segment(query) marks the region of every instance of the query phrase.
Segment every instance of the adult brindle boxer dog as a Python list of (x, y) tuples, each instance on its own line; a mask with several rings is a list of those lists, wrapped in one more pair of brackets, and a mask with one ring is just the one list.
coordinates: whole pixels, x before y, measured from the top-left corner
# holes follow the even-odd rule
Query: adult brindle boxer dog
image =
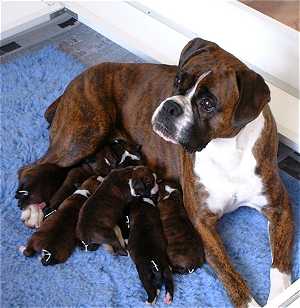
[(271, 288), (269, 298), (285, 287), (291, 270), (291, 253), (293, 238), (293, 223), (288, 195), (279, 177), (276, 158), (278, 141), (275, 122), (267, 104), (270, 100), (269, 90), (263, 78), (250, 69), (233, 56), (214, 43), (197, 38), (188, 43), (182, 51), (178, 66), (150, 64), (135, 64), (103, 63), (90, 68), (73, 80), (60, 98), (51, 105), (45, 115), (48, 119), (54, 116), (50, 131), (50, 147), (41, 161), (57, 164), (62, 167), (72, 166), (94, 153), (114, 127), (121, 124), (135, 142), (141, 144), (150, 168), (165, 178), (174, 179), (180, 182), (183, 190), (184, 204), (190, 219), (202, 238), (206, 253), (206, 259), (225, 286), (235, 306), (245, 306), (253, 299), (245, 282), (232, 265), (216, 230), (216, 222), (224, 213), (232, 211), (242, 205), (253, 207), (268, 218), (273, 261), (270, 273), (271, 279)]

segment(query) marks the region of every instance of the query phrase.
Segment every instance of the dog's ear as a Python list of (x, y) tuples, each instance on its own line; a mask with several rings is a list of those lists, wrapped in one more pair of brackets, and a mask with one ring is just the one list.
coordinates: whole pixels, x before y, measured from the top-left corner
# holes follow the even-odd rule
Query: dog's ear
[(236, 128), (240, 128), (244, 126), (248, 123), (255, 119), (261, 112), (264, 107), (270, 100), (270, 91), (268, 86), (260, 75), (249, 69), (238, 71), (236, 73), (237, 84), (239, 92), (239, 97), (234, 114), (233, 119), (233, 126)]
[(215, 43), (199, 38), (194, 38), (193, 40), (189, 41), (185, 47), (183, 49), (180, 56), (179, 62), (179, 66), (181, 67), (193, 56), (202, 52), (205, 48), (206, 47), (214, 45), (216, 45)]

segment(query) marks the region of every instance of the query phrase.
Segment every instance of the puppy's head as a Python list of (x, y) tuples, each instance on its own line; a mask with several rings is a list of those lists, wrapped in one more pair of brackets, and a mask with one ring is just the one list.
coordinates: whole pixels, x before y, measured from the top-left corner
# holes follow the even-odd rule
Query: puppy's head
[(49, 201), (54, 193), (56, 192), (62, 183), (67, 173), (66, 168), (61, 168), (53, 164), (41, 164), (39, 165), (32, 165), (21, 168), (18, 172), (19, 185), (17, 190), (15, 194), (15, 198), (18, 199), (18, 206), (23, 209), (32, 204), (41, 204)]
[(135, 197), (156, 198), (159, 190), (158, 185), (156, 181), (157, 178), (155, 173), (152, 172), (148, 167), (142, 166), (138, 166), (133, 169), (132, 176), (129, 182), (130, 189), (131, 195)]
[(161, 181), (163, 182), (159, 183), (159, 193), (158, 200), (160, 201), (168, 199), (171, 197), (177, 201), (180, 202), (181, 198), (181, 191), (174, 183), (166, 181)]
[(129, 166), (133, 166), (142, 164), (141, 146), (134, 143), (128, 140), (118, 138), (113, 140), (110, 144), (110, 146), (116, 158), (116, 163), (117, 167), (122, 168)]
[(233, 137), (247, 124), (255, 119), (270, 100), (270, 94), (269, 89), (262, 77), (247, 67), (235, 57), (224, 50), (214, 43), (197, 38), (188, 43), (182, 51), (176, 77), (174, 81), (173, 93), (160, 104), (155, 111), (152, 118), (152, 125), (155, 132), (167, 141), (182, 145), (188, 152), (201, 151), (212, 139)]

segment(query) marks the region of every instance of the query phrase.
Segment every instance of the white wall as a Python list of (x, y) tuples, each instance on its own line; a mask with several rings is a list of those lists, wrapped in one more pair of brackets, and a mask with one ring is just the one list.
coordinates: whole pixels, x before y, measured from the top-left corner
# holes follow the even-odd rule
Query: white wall
[(7, 38), (32, 27), (46, 21), (50, 20), (49, 14), (50, 14), (64, 7), (58, 2), (47, 3), (42, 1), (1, 1), (1, 18), (0, 39), (2, 40)]

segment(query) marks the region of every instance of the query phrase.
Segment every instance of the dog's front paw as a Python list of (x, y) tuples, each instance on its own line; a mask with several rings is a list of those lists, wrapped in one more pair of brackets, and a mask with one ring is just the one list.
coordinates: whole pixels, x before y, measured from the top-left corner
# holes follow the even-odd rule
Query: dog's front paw
[(21, 215), (21, 219), (27, 227), (32, 228), (39, 228), (43, 220), (44, 216), (43, 211), (43, 207), (46, 205), (43, 203), (39, 204), (34, 204), (30, 205), (25, 209), (23, 210)]

